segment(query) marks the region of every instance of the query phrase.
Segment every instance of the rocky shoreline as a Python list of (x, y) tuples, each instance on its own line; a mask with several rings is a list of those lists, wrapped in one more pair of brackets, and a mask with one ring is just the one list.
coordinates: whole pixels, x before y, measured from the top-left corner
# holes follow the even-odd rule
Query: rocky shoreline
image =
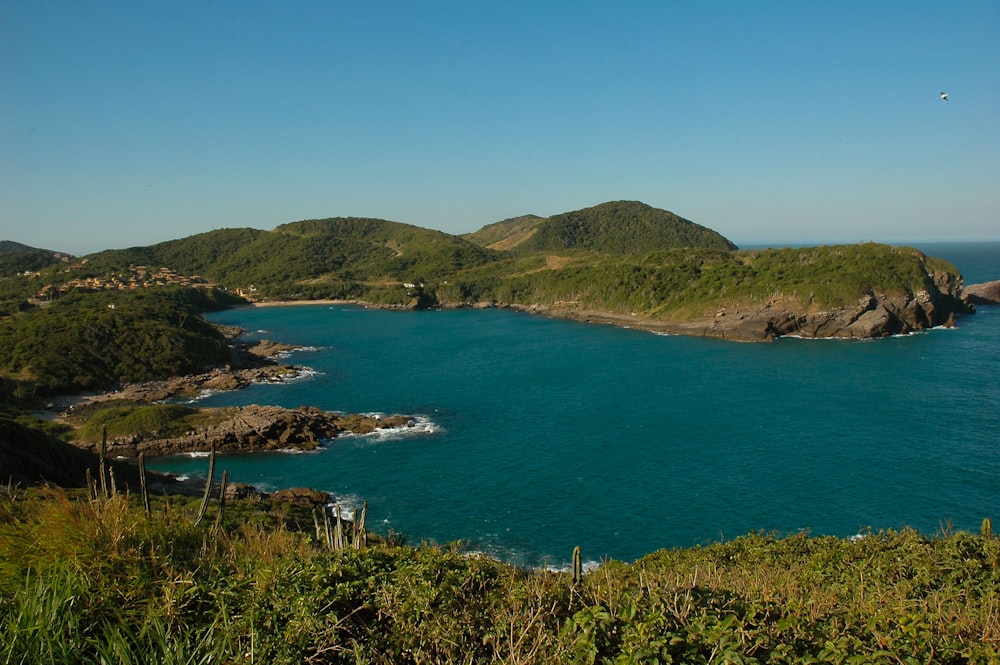
[[(347, 434), (366, 434), (385, 429), (413, 427), (417, 423), (413, 417), (405, 415), (338, 414), (311, 407), (287, 408), (263, 405), (249, 405), (240, 407), (199, 408), (205, 423), (179, 436), (162, 436), (157, 432), (144, 432), (106, 440), (106, 454), (111, 457), (133, 458), (139, 455), (154, 456), (199, 452), (242, 453), (276, 450), (314, 450), (325, 441)], [(238, 390), (253, 383), (286, 381), (300, 376), (302, 370), (296, 366), (276, 362), (275, 357), (296, 350), (295, 346), (266, 340), (250, 343), (239, 341), (242, 329), (219, 326), (231, 346), (233, 359), (230, 365), (203, 373), (121, 386), (117, 390), (70, 401), (63, 407), (61, 416), (66, 419), (78, 418), (87, 411), (115, 405), (149, 405), (183, 397), (194, 397), (208, 390)], [(97, 453), (99, 443), (77, 441), (75, 446)]]
[[(199, 410), (214, 422), (210, 425), (201, 426), (180, 436), (161, 437), (154, 433), (142, 433), (119, 438), (109, 438), (106, 443), (107, 456), (123, 458), (137, 457), (141, 453), (148, 457), (190, 453), (207, 452), (213, 449), (220, 453), (248, 453), (266, 451), (307, 451), (317, 448), (327, 441), (346, 434), (368, 434), (378, 430), (415, 427), (415, 418), (403, 415), (386, 416), (330, 413), (313, 407), (302, 407), (291, 409), (273, 406), (250, 405), (241, 407), (205, 408)], [(77, 446), (96, 453), (100, 444), (79, 442)]]
[[(526, 312), (587, 322), (612, 324), (666, 334), (697, 336), (744, 342), (771, 341), (783, 336), (840, 339), (873, 339), (911, 333), (938, 327), (953, 327), (957, 316), (974, 312), (975, 304), (995, 304), (1000, 302), (1000, 282), (962, 287), (959, 280), (944, 271), (933, 274), (927, 289), (912, 293), (898, 294), (870, 293), (863, 296), (853, 305), (830, 309), (822, 309), (790, 297), (778, 296), (764, 303), (721, 308), (701, 318), (689, 320), (659, 319), (589, 310), (573, 306), (542, 307), (510, 307)], [(506, 306), (493, 303), (479, 303), (475, 307)]]

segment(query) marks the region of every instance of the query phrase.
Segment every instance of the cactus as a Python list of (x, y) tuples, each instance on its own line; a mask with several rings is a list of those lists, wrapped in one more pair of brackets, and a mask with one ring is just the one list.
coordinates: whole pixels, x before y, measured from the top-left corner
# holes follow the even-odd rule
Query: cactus
[(312, 515), (314, 523), (316, 541), (320, 542), (324, 540), (324, 535), (320, 525), (318, 512), (320, 508), (314, 506), (312, 511)]
[(206, 513), (208, 504), (210, 498), (213, 485), (215, 462), (215, 447), (213, 443), (209, 457), (209, 467), (205, 490), (203, 498), (199, 512), (195, 520), (196, 525), (200, 523)]
[(138, 467), (143, 507), (146, 515), (150, 515), (150, 505), (146, 477), (145, 460), (144, 453), (140, 453), (138, 457)]
[(88, 496), (91, 502), (97, 501), (97, 489), (96, 482), (92, 478), (90, 467), (85, 468), (85, 474)]
[(344, 528), (342, 519), (341, 508), (338, 506), (335, 507), (335, 519), (336, 521), (334, 535), (334, 549), (338, 551), (343, 550), (345, 545), (344, 538)]
[(582, 581), (583, 574), (582, 567), (581, 549), (580, 546), (576, 546), (573, 551), (572, 560), (572, 581), (574, 586), (579, 585)]
[(219, 508), (213, 528), (214, 531), (218, 531), (221, 527), (225, 506), (226, 493), (228, 481), (228, 474), (227, 470), (223, 470), (220, 487), (220, 501)]
[(322, 506), (325, 539), (328, 549), (333, 549), (334, 541), (329, 519), (329, 515), (326, 506)]
[(367, 547), (367, 543), (366, 520), (368, 503), (365, 501), (362, 506), (360, 516), (356, 516), (354, 522), (354, 540), (353, 544), (355, 549), (362, 549)]
[(101, 496), (105, 498), (109, 498), (108, 489), (105, 476), (106, 476), (107, 427), (106, 426), (102, 428), (102, 437), (99, 452), (99, 466), (100, 482)]
[(985, 538), (992, 538), (992, 523), (990, 518), (986, 516), (983, 520), (981, 524), (981, 535)]

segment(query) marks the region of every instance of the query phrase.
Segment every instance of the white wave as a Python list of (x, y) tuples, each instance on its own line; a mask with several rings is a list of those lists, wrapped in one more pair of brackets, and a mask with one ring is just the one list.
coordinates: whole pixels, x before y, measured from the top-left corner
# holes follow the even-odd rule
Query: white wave
[(335, 500), (331, 503), (325, 504), (330, 516), (335, 516), (336, 509), (340, 509), (341, 518), (348, 521), (354, 521), (356, 515), (359, 515), (363, 501), (361, 498), (355, 495), (336, 496), (334, 493), (330, 492), (331, 496), (335, 496)]
[(284, 375), (274, 376), (254, 382), (260, 385), (279, 385), (306, 380), (310, 380), (317, 376), (321, 375), (324, 373), (309, 367), (302, 366), (294, 368), (294, 372)]
[[(538, 568), (547, 572), (560, 573), (572, 573), (572, 564), (565, 564), (561, 566), (556, 566), (548, 564)], [(581, 567), (584, 574), (598, 570), (602, 564), (600, 561), (590, 561), (582, 562)]]
[(315, 454), (320, 452), (324, 449), (321, 441), (321, 445), (309, 449), (301, 448), (282, 448), (274, 450), (274, 452), (291, 455), (308, 454)]
[[(342, 433), (339, 438), (356, 438), (376, 442), (396, 441), (415, 436), (420, 436), (436, 434), (444, 431), (444, 429), (425, 416), (416, 416), (411, 418), (408, 424), (399, 427), (381, 428), (365, 434), (358, 434), (347, 432)], [(386, 414), (374, 413), (363, 414), (377, 419), (382, 417)]]
[(192, 404), (198, 402), (215, 395), (220, 393), (224, 391), (213, 389), (202, 389), (194, 396), (182, 402), (188, 404)]
[(793, 333), (781, 335), (778, 339), (782, 339), (786, 338), (820, 342), (827, 341), (868, 342), (874, 342), (883, 339), (904, 338), (927, 334), (936, 331), (957, 330), (960, 326), (951, 326), (941, 325), (925, 329), (890, 335), (886, 337), (863, 338), (851, 337), (847, 336), (843, 337), (821, 337), (809, 336)]
[(273, 355), (275, 358), (282, 359), (288, 359), (294, 354), (300, 352), (311, 353), (323, 351), (323, 347), (313, 346), (296, 346), (296, 347), (279, 352)]
[(208, 458), (211, 453), (207, 451), (194, 451), (192, 452), (182, 453), (182, 455), (187, 457), (194, 458)]

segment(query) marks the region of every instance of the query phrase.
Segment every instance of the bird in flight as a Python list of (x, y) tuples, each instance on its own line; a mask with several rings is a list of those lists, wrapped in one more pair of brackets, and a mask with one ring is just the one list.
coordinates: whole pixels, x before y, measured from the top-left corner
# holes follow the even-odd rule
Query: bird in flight
[(940, 96), (943, 101), (948, 101), (948, 93), (947, 93), (943, 91), (941, 93), (940, 91)]

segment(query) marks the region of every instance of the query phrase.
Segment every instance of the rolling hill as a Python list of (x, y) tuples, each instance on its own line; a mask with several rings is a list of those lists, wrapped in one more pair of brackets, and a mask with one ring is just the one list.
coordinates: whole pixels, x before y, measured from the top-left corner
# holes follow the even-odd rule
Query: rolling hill
[(736, 245), (716, 232), (669, 212), (635, 201), (614, 201), (575, 211), (563, 213), (546, 218), (528, 215), (492, 224), (464, 237), (482, 246), (524, 254), (536, 252), (562, 252), (572, 249), (581, 249), (608, 255), (631, 255), (654, 251), (687, 247), (726, 250), (737, 249)]

